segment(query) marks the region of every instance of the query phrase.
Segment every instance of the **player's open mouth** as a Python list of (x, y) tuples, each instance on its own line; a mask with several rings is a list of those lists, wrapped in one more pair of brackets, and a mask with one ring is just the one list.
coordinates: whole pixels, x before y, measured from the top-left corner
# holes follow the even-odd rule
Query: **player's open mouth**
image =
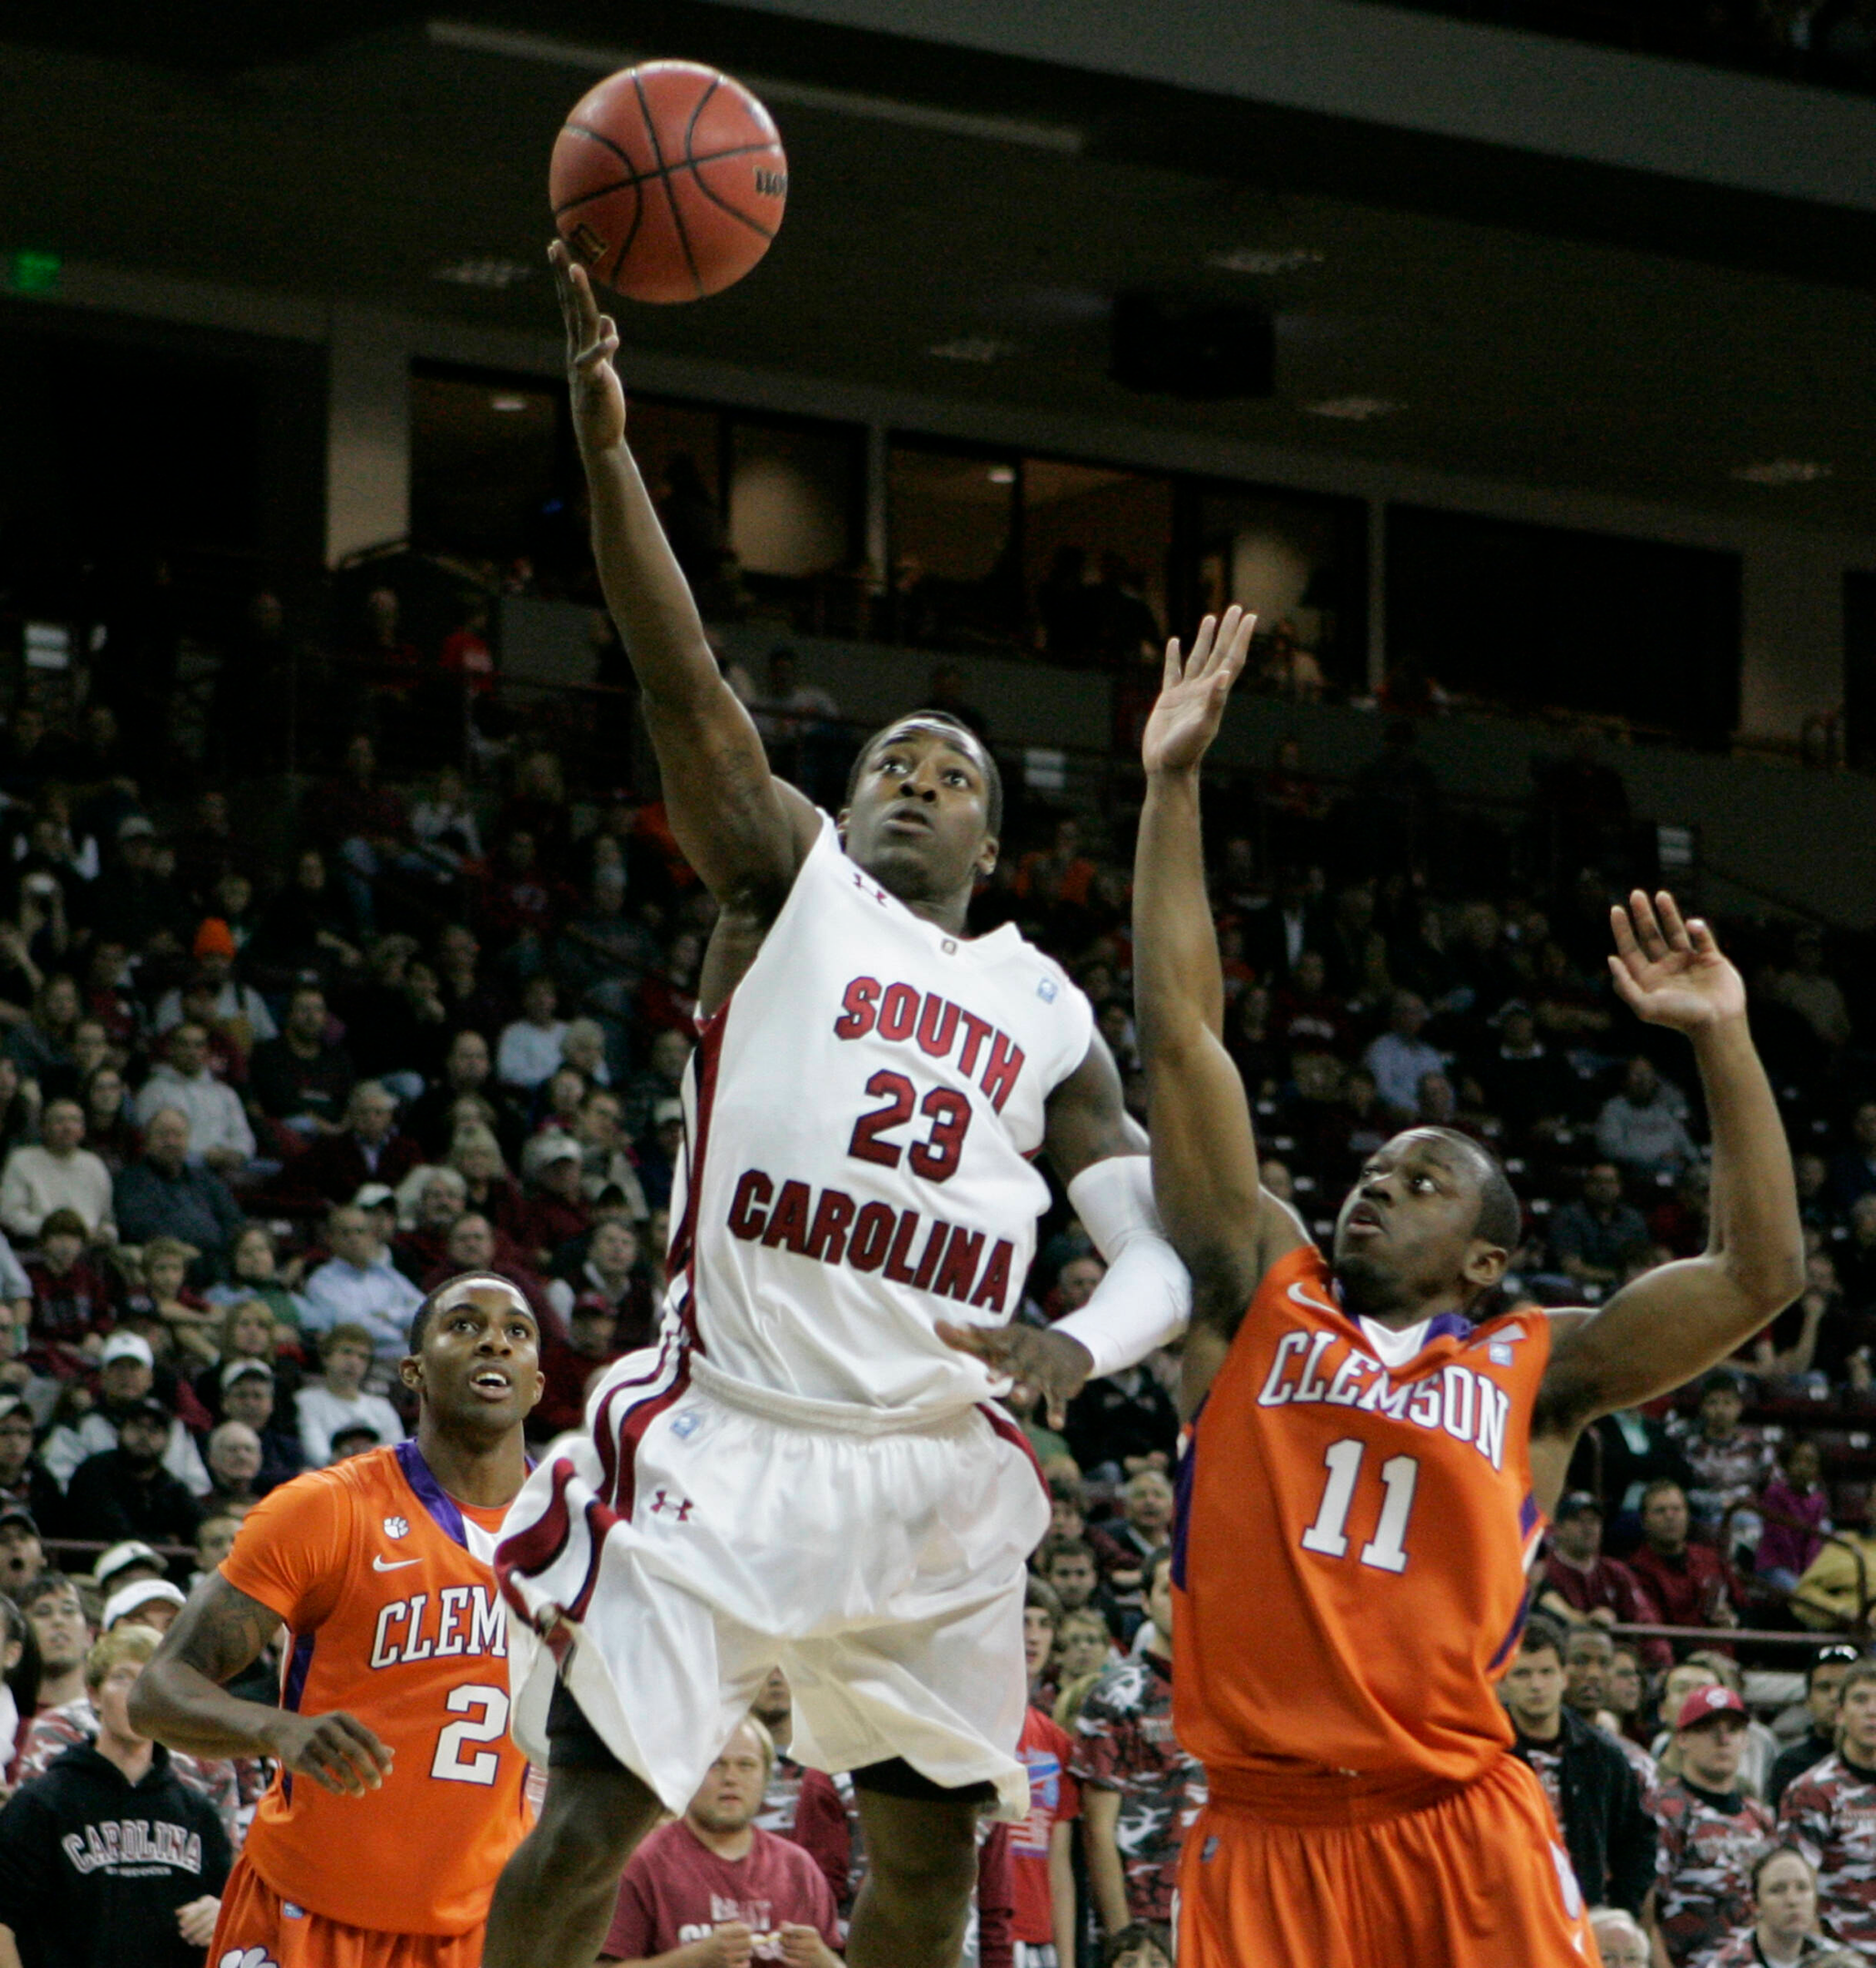
[(902, 825), (923, 831), (931, 831), (931, 821), (923, 812), (913, 808), (899, 808), (888, 813), (884, 823), (885, 826)]
[(472, 1377), (471, 1384), (478, 1392), (496, 1397), (504, 1397), (511, 1391), (511, 1383), (507, 1375), (496, 1369), (482, 1369)]
[(1375, 1205), (1365, 1202), (1357, 1204), (1350, 1212), (1345, 1226), (1347, 1232), (1351, 1235), (1358, 1233), (1379, 1233), (1386, 1228), (1384, 1220)]

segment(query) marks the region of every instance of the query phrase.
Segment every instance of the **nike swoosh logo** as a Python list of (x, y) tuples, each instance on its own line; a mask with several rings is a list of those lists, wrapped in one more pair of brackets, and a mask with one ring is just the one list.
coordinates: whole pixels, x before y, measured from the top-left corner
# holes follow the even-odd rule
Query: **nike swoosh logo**
[(1307, 1293), (1298, 1283), (1292, 1283), (1287, 1288), (1287, 1295), (1294, 1303), (1332, 1317), (1339, 1317), (1338, 1309)]
[(381, 1573), (407, 1567), (421, 1562), (416, 1559), (394, 1562), (386, 1562), (381, 1553), (374, 1556), (373, 1566), (374, 1570)]

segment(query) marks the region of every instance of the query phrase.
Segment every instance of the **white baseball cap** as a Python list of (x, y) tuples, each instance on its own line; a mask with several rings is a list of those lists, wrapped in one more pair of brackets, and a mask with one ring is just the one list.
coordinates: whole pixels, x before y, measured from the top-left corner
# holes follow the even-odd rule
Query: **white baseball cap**
[(185, 1594), (168, 1581), (145, 1579), (133, 1582), (122, 1587), (108, 1598), (102, 1613), (101, 1625), (105, 1633), (137, 1611), (152, 1603), (164, 1603), (179, 1609), (185, 1603)]
[(118, 1359), (134, 1358), (146, 1367), (154, 1368), (154, 1356), (149, 1344), (139, 1335), (128, 1331), (118, 1331), (109, 1336), (105, 1341), (99, 1356), (100, 1365), (108, 1365)]

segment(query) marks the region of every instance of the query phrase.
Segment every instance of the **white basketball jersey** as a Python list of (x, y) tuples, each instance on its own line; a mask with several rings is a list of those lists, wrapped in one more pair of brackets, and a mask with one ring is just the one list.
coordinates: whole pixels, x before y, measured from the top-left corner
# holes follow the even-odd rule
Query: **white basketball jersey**
[(1043, 1143), (1046, 1098), (1085, 1058), (1093, 1028), (1089, 1002), (1058, 966), (1008, 925), (981, 938), (958, 938), (916, 915), (849, 860), (825, 815), (821, 832), (750, 969), (702, 1030), (687, 1085), (687, 1160), (673, 1204), (672, 1303), (704, 1359), (736, 1380), (795, 1397), (934, 1417), (984, 1399), (1005, 1385), (937, 1338), (936, 1320), (1001, 1325), (1017, 1307), (1048, 1188), (1029, 1160)]

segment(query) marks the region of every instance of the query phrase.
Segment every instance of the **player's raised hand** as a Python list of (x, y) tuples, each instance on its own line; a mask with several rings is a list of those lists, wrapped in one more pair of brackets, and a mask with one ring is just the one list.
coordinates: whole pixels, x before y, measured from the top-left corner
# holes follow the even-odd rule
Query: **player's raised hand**
[(374, 1732), (344, 1711), (312, 1716), (282, 1710), (270, 1731), (269, 1749), (288, 1770), (311, 1778), (336, 1795), (359, 1796), (379, 1788), (392, 1768), (393, 1752)]
[(1721, 953), (1708, 926), (1698, 917), (1685, 922), (1672, 895), (1663, 890), (1651, 901), (1639, 887), (1632, 892), (1627, 907), (1616, 904), (1610, 911), (1615, 950), (1608, 959), (1615, 988), (1625, 1003), (1644, 1020), (1689, 1033), (1744, 1015), (1746, 1005), (1745, 987), (1737, 969)]
[(1161, 692), (1148, 720), (1143, 738), (1143, 763), (1148, 773), (1194, 771), (1217, 733), (1230, 689), (1245, 665), (1256, 617), (1234, 604), (1222, 618), (1205, 616), (1189, 654), (1184, 658), (1178, 639), (1168, 641)]
[(614, 322), (600, 312), (588, 272), (572, 257), (563, 241), (558, 240), (548, 249), (567, 337), (567, 358), (571, 404), (578, 439), (586, 451), (605, 451), (623, 441), (626, 417), (624, 392), (612, 362), (620, 343)]
[(1017, 1324), (998, 1327), (961, 1325), (940, 1318), (935, 1327), (939, 1338), (955, 1349), (979, 1358), (995, 1374), (1009, 1376), (1017, 1382), (1019, 1392), (1028, 1391), (1042, 1402), (1050, 1427), (1060, 1428), (1068, 1404), (1084, 1387), (1093, 1362), (1088, 1350), (1070, 1336), (1046, 1328)]

